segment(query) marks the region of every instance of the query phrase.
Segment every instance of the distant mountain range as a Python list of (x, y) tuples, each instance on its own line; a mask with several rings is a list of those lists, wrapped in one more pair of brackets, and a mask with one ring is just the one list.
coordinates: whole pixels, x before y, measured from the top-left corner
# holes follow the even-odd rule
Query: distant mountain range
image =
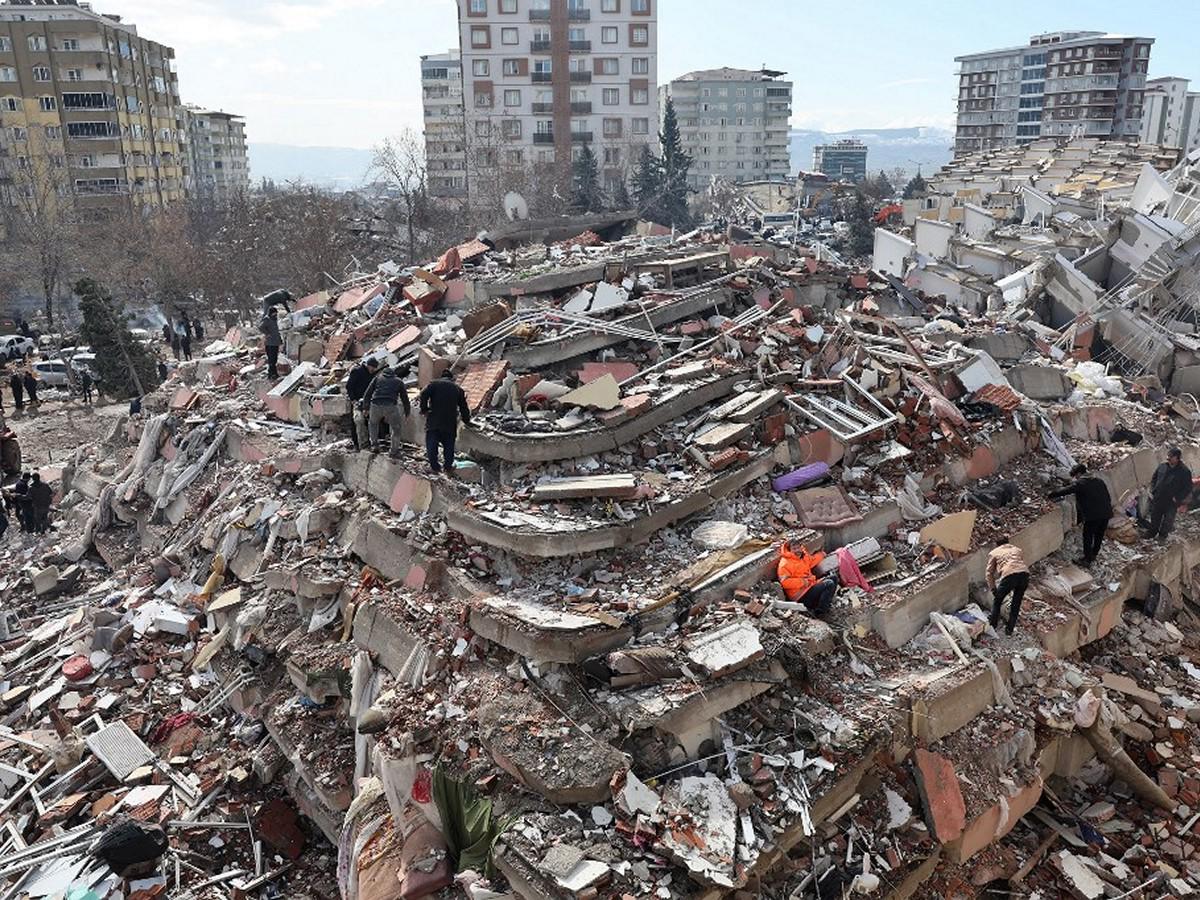
[(371, 150), (339, 147), (313, 147), (251, 142), (248, 147), (252, 180), (257, 184), (265, 177), (279, 183), (300, 181), (333, 190), (355, 189), (363, 184), (372, 160)]
[[(812, 152), (815, 145), (856, 137), (868, 145), (868, 168), (872, 173), (901, 167), (915, 173), (918, 163), (927, 175), (951, 160), (953, 133), (947, 130), (929, 127), (858, 129), (837, 133), (795, 129), (790, 132), (790, 156), (793, 173), (812, 169)], [(251, 174), (256, 183), (265, 177), (280, 183), (300, 181), (335, 190), (353, 189), (363, 185), (373, 156), (370, 150), (339, 147), (311, 147), (269, 143), (251, 143), (249, 147)]]
[(868, 146), (867, 166), (870, 173), (877, 174), (880, 169), (887, 171), (900, 167), (915, 175), (918, 165), (926, 176), (952, 159), (953, 131), (931, 127), (914, 127), (909, 128), (859, 129), (836, 133), (795, 129), (790, 132), (790, 156), (793, 172), (812, 170), (813, 150), (816, 145), (852, 138), (860, 140)]

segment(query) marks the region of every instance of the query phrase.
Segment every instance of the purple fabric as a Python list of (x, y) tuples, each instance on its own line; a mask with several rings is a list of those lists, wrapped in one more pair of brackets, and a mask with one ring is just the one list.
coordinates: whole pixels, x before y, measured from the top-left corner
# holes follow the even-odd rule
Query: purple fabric
[(812, 482), (822, 479), (828, 475), (830, 468), (824, 461), (803, 466), (772, 480), (772, 487), (775, 492), (780, 493), (796, 489)]

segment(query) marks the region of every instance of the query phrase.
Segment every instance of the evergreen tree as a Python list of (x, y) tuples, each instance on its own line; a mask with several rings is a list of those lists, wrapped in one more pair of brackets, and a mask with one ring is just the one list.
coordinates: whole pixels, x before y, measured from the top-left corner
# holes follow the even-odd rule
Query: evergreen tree
[(850, 230), (848, 240), (850, 254), (855, 257), (868, 256), (873, 253), (874, 243), (874, 224), (871, 217), (871, 208), (863, 192), (857, 191), (846, 220), (850, 223)]
[(906, 185), (902, 193), (902, 199), (912, 199), (915, 197), (923, 196), (927, 191), (927, 184), (919, 172)]
[(885, 172), (881, 170), (876, 180), (876, 188), (878, 195), (881, 199), (889, 199), (895, 196), (895, 189)]
[(597, 159), (589, 144), (585, 143), (578, 157), (572, 164), (572, 195), (571, 204), (573, 211), (578, 213), (599, 212), (604, 209), (604, 197), (600, 186)]
[(693, 160), (684, 150), (672, 99), (668, 97), (664, 111), (663, 126), (660, 134), (662, 183), (660, 211), (662, 224), (685, 227), (690, 223), (687, 198), (689, 191), (686, 180)]
[(140, 397), (159, 384), (155, 359), (145, 346), (135, 341), (129, 329), (123, 307), (101, 284), (90, 278), (83, 278), (75, 284), (74, 291), (79, 299), (79, 308), (82, 318), (80, 337), (91, 349), (94, 354), (100, 382), (106, 395), (118, 398)]
[(642, 150), (633, 179), (633, 196), (639, 215), (656, 221), (663, 181), (660, 162), (647, 145), (643, 145)]
[(627, 210), (633, 205), (625, 179), (622, 177), (616, 183), (612, 192), (612, 207), (616, 210)]

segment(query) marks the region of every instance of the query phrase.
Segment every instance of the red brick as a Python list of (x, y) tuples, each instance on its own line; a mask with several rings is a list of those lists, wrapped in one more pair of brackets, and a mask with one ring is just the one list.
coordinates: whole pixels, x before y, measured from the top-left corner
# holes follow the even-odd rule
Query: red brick
[(1174, 798), (1180, 793), (1180, 773), (1172, 767), (1162, 767), (1157, 774), (1157, 780), (1160, 786), (1169, 798)]
[(947, 843), (956, 839), (962, 834), (966, 821), (965, 804), (958, 779), (952, 763), (940, 755), (918, 748), (913, 752), (914, 773), (921, 797), (927, 823), (940, 843)]
[(461, 378), (459, 382), (467, 397), (468, 406), (472, 412), (477, 411), (490, 400), (507, 373), (509, 365), (507, 360), (472, 364)]
[(683, 323), (680, 327), (680, 334), (686, 336), (695, 336), (703, 333), (707, 327), (705, 323), (697, 320)]
[(709, 466), (712, 471), (720, 471), (736, 464), (743, 463), (749, 459), (749, 452), (735, 447), (728, 447), (709, 457)]
[(649, 411), (653, 404), (652, 398), (646, 394), (635, 394), (621, 398), (621, 406), (628, 411), (631, 416), (637, 416)]
[(609, 362), (587, 362), (576, 372), (581, 384), (587, 384), (607, 374), (612, 374), (617, 381), (621, 382), (633, 377), (638, 373), (639, 367), (631, 362), (617, 360)]
[(774, 445), (781, 443), (786, 437), (786, 426), (790, 415), (786, 412), (779, 412), (765, 417), (762, 422), (761, 431), (763, 444)]

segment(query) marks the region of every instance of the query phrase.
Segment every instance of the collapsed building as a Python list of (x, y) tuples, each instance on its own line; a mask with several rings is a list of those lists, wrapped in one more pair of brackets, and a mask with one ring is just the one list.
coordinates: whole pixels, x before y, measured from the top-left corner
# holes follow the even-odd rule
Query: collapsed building
[[(1016, 227), (989, 212), (991, 230), (930, 216), (902, 235), (879, 231), (873, 271), (859, 271), (771, 245), (641, 226), (623, 238), (589, 231), (549, 244), (465, 242), (424, 267), (380, 269), (300, 300), (285, 320), (281, 379), (268, 382), (254, 330), (236, 326), (58, 471), (59, 530), (4, 547), (0, 725), (0, 871), (7, 896), (553, 897), (963, 897), (1000, 885), (1042, 897), (1183, 896), (1200, 887), (1195, 831), (1200, 814), (1200, 674), (1197, 641), (1173, 622), (1195, 619), (1200, 522), (1183, 514), (1169, 542), (1141, 540), (1133, 517), (1165, 447), (1178, 444), (1194, 471), (1200, 462), (1191, 412), (1154, 372), (1098, 363), (1117, 344), (1107, 323), (1152, 321), (1191, 278), (1183, 220), (1193, 163), (1137, 174), (1127, 200)], [(405, 422), (398, 457), (353, 450), (343, 376), (364, 355), (410, 365), (414, 391), (452, 366), (473, 413), (452, 478), (428, 474), (415, 415)], [(1098, 563), (1079, 568), (1075, 502), (1046, 499), (1077, 461), (1103, 477), (1118, 508)], [(1004, 537), (1021, 547), (1034, 575), (1013, 637), (987, 627), (986, 554)], [(782, 593), (776, 570), (784, 548), (828, 553), (820, 567), (842, 583), (832, 612), (817, 619)], [(126, 879), (93, 853), (98, 835), (126, 819), (163, 826), (169, 845), (150, 870)], [(1172, 376), (1184, 368), (1189, 308), (1170, 324)], [(966, 272), (976, 296), (924, 278), (939, 268)], [(1149, 294), (1110, 286), (1148, 276), (1172, 260)], [(1137, 239), (1143, 218), (1171, 236), (1149, 251)], [(1004, 263), (994, 272), (968, 264), (986, 251)], [(1079, 260), (1104, 248), (1109, 276)]]

